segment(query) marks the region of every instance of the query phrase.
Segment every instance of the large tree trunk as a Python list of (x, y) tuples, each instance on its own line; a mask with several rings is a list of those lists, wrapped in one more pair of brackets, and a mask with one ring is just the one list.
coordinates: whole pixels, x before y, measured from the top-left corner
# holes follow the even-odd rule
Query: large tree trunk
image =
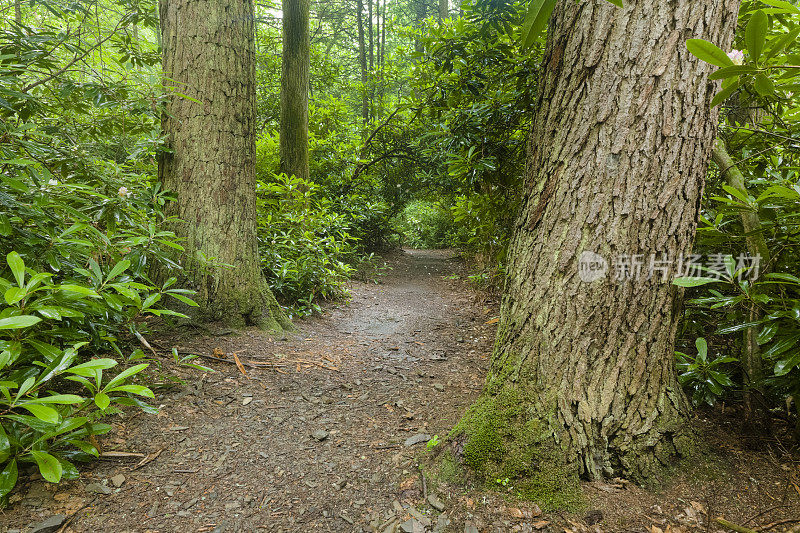
[(308, 104), (310, 53), (309, 14), (310, 0), (283, 0), (283, 37), (281, 93), (280, 142), (280, 172), (307, 180), (309, 176), (308, 131)]
[[(592, 479), (621, 475), (639, 481), (651, 479), (691, 447), (692, 433), (688, 424), (689, 406), (678, 383), (673, 358), (674, 339), (681, 306), (679, 289), (658, 273), (646, 280), (650, 254), (667, 254), (672, 261), (691, 253), (704, 177), (717, 125), (717, 113), (708, 107), (717, 86), (707, 80), (712, 68), (689, 55), (684, 43), (690, 37), (706, 38), (725, 49), (731, 44), (739, 0), (630, 0), (620, 9), (603, 0), (561, 0), (550, 21), (537, 110), (530, 135), (523, 203), (510, 244), (507, 278), (497, 339), (485, 391), (454, 430), (456, 449), (471, 466), (492, 476), (517, 478), (533, 492), (563, 487), (570, 474)], [(614, 261), (643, 253), (643, 277), (614, 281)], [(611, 266), (607, 275), (586, 283), (578, 268), (595, 253)]]
[[(185, 252), (181, 260), (205, 318), (218, 319), (235, 325), (244, 324), (260, 325), (275, 330), (292, 326), (285, 319), (261, 272), (256, 233), (255, 128), (255, 80), (253, 10), (253, 0), (162, 0), (160, 7), (165, 85), (191, 98), (175, 95), (168, 101), (162, 123), (170, 153), (164, 154), (159, 165), (159, 176), (165, 188), (177, 193), (177, 201), (169, 204), (168, 213), (181, 219), (174, 230), (184, 241)], [(203, 261), (202, 255), (215, 262)]]

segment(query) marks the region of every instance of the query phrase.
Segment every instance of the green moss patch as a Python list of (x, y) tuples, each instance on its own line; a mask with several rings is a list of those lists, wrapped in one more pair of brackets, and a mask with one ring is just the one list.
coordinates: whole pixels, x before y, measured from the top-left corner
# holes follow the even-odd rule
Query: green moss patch
[(533, 403), (514, 386), (501, 387), (493, 394), (484, 393), (454, 428), (449, 436), (454, 452), (451, 456), (458, 466), (465, 467), (489, 488), (502, 488), (520, 499), (534, 501), (545, 510), (564, 509), (575, 510), (582, 506), (582, 498), (576, 469), (568, 464), (562, 451), (555, 443), (549, 421), (533, 413)]

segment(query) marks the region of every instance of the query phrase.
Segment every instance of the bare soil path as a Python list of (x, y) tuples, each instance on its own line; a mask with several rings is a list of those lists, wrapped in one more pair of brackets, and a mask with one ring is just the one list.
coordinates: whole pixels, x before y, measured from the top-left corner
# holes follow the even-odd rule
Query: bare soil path
[[(441, 484), (434, 490), (423, 483), (416, 462), (430, 436), (444, 436), (479, 392), (486, 373), (495, 327), (496, 304), (475, 293), (453, 273), (463, 275), (461, 263), (451, 251), (408, 251), (390, 256), (391, 271), (378, 283), (352, 283), (352, 301), (327, 308), (324, 317), (298, 321), (299, 332), (282, 341), (252, 329), (232, 335), (153, 339), (162, 355), (162, 379), (180, 377), (182, 382), (157, 390), (158, 415), (130, 411), (111, 418), (114, 430), (99, 441), (104, 452), (124, 452), (144, 455), (102, 460), (83, 468), (81, 479), (54, 486), (29, 475), (13, 498), (11, 508), (0, 514), (0, 531), (151, 532), (423, 532), (642, 531), (718, 531), (707, 519), (708, 512), (741, 521), (767, 508), (755, 524), (800, 515), (800, 467), (789, 458), (776, 459), (773, 452), (745, 450), (723, 421), (698, 420), (730, 461), (712, 481), (696, 481), (690, 474), (675, 481), (666, 491), (651, 493), (625, 483), (586, 484), (587, 508), (579, 513), (542, 515), (535, 504), (510, 501), (497, 492)], [(174, 345), (187, 352), (221, 355), (272, 367), (245, 367), (246, 377), (235, 364), (203, 361), (217, 371), (209, 374), (175, 365), (168, 353)], [(59, 512), (69, 520), (50, 529), (35, 527)]]

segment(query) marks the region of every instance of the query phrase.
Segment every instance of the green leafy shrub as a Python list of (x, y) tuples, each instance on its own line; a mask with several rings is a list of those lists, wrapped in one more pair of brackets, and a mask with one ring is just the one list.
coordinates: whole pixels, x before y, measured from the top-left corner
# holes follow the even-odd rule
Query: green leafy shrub
[(283, 301), (294, 305), (296, 313), (302, 315), (321, 310), (316, 301), (344, 296), (346, 292), (345, 284), (354, 269), (349, 262), (355, 261), (359, 255), (356, 240), (349, 232), (350, 222), (346, 217), (333, 211), (328, 200), (320, 194), (320, 187), (314, 183), (291, 176), (275, 175), (272, 182), (258, 181), (258, 236), (262, 265), (273, 292)]
[(730, 363), (737, 362), (736, 358), (728, 356), (709, 358), (708, 353), (708, 345), (703, 337), (696, 339), (697, 356), (693, 356), (680, 352), (676, 352), (677, 363), (679, 374), (679, 380), (682, 386), (692, 391), (692, 400), (695, 405), (707, 404), (712, 405), (728, 388), (733, 387), (734, 383), (730, 375)]
[(146, 314), (175, 313), (153, 307), (166, 293), (188, 302), (185, 291), (170, 288), (174, 278), (160, 288), (144, 285), (130, 278), (130, 260), (122, 260), (105, 272), (96, 261), (90, 261), (90, 268), (83, 273), (85, 279), (59, 283), (53, 281), (53, 274), (27, 268), (19, 253), (11, 252), (6, 258), (12, 279), (0, 278), (0, 291), (4, 296), (5, 305), (0, 310), (0, 507), (17, 482), (19, 463), (35, 463), (44, 479), (51, 482), (75, 478), (78, 474), (73, 462), (99, 455), (90, 438), (108, 431), (110, 426), (98, 422), (102, 415), (116, 412), (114, 405), (132, 405), (153, 411), (135, 396), (153, 397), (152, 391), (145, 386), (129, 383), (130, 379), (146, 368), (147, 364), (134, 365), (111, 377), (103, 373), (119, 364), (113, 358), (99, 358), (81, 362), (92, 347), (92, 328), (106, 331), (104, 339), (117, 346), (109, 331), (114, 325), (129, 324)]
[[(115, 374), (111, 369), (120, 365), (127, 340), (144, 330), (147, 318), (180, 314), (160, 307), (166, 296), (191, 306), (190, 292), (173, 288), (181, 267), (170, 258), (182, 250), (173, 233), (164, 229), (163, 205), (171, 198), (155, 183), (155, 154), (162, 144), (156, 123), (160, 114), (157, 77), (142, 76), (136, 68), (157, 63), (160, 57), (154, 47), (132, 45), (114, 22), (98, 18), (92, 31), (77, 32), (106, 40), (105, 58), (110, 60), (96, 70), (90, 66), (97, 56), (90, 54), (83, 59), (90, 69), (61, 68), (77, 48), (93, 49), (89, 41), (78, 42), (62, 27), (90, 23), (82, 3), (50, 4), (37, 19), (36, 27), (12, 24), (0, 30), (0, 184), (0, 256), (7, 259), (0, 266), (0, 452), (0, 506), (5, 505), (23, 464), (35, 465), (48, 482), (78, 476), (74, 462), (98, 455), (92, 441), (110, 428), (100, 420), (125, 405), (154, 411), (138, 397), (153, 397), (147, 386), (131, 383), (148, 365), (139, 363)], [(117, 21), (156, 24), (151, 9), (140, 11), (133, 6)], [(172, 274), (164, 283), (154, 283), (148, 275), (155, 269)]]

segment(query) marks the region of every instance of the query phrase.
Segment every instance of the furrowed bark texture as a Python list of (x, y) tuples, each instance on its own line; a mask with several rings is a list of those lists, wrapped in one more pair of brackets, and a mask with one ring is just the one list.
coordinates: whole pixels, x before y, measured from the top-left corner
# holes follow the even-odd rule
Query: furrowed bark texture
[[(564, 1), (558, 3), (550, 21), (538, 107), (530, 135), (523, 203), (510, 245), (508, 272), (495, 350), (485, 392), (456, 428), (466, 460), (475, 466), (515, 464), (522, 476), (540, 470), (546, 459), (563, 458), (565, 470), (592, 479), (618, 475), (641, 481), (651, 479), (691, 446), (692, 434), (687, 424), (689, 407), (677, 381), (672, 346), (681, 305), (679, 289), (660, 278), (613, 281), (613, 258), (634, 255), (668, 254), (671, 259), (691, 253), (704, 177), (717, 125), (717, 113), (708, 106), (718, 86), (706, 78), (713, 68), (689, 55), (684, 42), (690, 38), (705, 38), (728, 50), (737, 18), (738, 0), (630, 0), (622, 10), (603, 0)], [(584, 251), (597, 253), (609, 262), (609, 275), (587, 284), (579, 278), (579, 258)]]
[(281, 88), (280, 151), (280, 171), (288, 175), (294, 175), (305, 180), (309, 179), (308, 131), (308, 107), (310, 52), (309, 19), (309, 0), (283, 0), (283, 39)]
[[(174, 228), (186, 248), (181, 260), (201, 308), (203, 318), (222, 320), (233, 325), (252, 324), (276, 330), (292, 326), (284, 317), (261, 272), (256, 236), (255, 125), (255, 81), (253, 0), (162, 0), (160, 5), (165, 85), (190, 98), (175, 95), (168, 101), (162, 124), (171, 153), (164, 154), (159, 165), (159, 176), (165, 188), (177, 193), (177, 201), (169, 204), (168, 213), (182, 220)], [(231, 267), (210, 265), (198, 258), (197, 252)]]

